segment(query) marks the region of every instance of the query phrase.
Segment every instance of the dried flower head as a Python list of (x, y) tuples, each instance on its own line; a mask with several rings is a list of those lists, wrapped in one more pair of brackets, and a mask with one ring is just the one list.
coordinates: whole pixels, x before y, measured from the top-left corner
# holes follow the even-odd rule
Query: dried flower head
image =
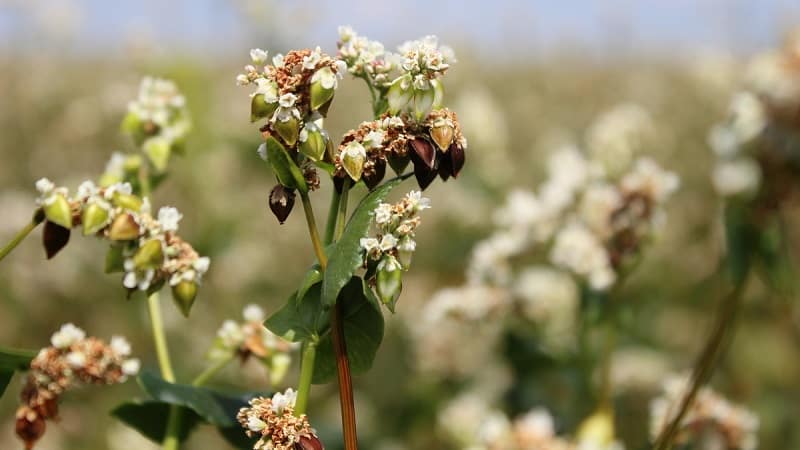
[(258, 397), (250, 400), (249, 407), (242, 408), (236, 416), (248, 437), (260, 436), (255, 446), (254, 450), (266, 449), (281, 450), (322, 450), (323, 446), (318, 439), (305, 414), (294, 416), (294, 410), (297, 394), (291, 387), (284, 393), (277, 393), (271, 398)]
[(94, 337), (86, 337), (85, 332), (72, 324), (66, 324), (51, 337), (52, 346), (42, 349), (32, 361), (21, 395), (22, 405), (17, 409), (16, 433), (25, 443), (27, 449), (31, 449), (44, 432), (47, 420), (58, 419), (58, 400), (67, 390), (80, 385), (108, 385), (122, 383), (130, 376), (136, 376), (140, 366), (139, 360), (130, 358), (131, 346), (123, 337), (114, 336), (109, 345)]

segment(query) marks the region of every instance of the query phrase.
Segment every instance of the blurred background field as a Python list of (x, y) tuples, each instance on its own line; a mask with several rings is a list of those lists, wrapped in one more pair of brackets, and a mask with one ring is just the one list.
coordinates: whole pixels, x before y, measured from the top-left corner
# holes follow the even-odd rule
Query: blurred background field
[[(469, 143), (466, 168), (458, 182), (436, 183), (426, 192), (434, 206), (425, 216), (414, 267), (407, 277), (399, 316), (388, 317), (387, 337), (372, 372), (356, 379), (356, 397), (365, 449), (448, 448), (436, 426), (436, 412), (459, 383), (436, 381), (419, 372), (408, 340), (408, 325), (437, 289), (461, 284), (472, 245), (490, 233), (492, 213), (513, 187), (534, 188), (541, 182), (546, 155), (563, 142), (578, 142), (597, 115), (621, 103), (637, 103), (653, 117), (647, 152), (681, 177), (681, 188), (668, 208), (668, 220), (641, 268), (620, 293), (635, 315), (619, 346), (633, 350), (634, 372), (687, 369), (699, 347), (721, 287), (710, 281), (721, 253), (720, 204), (709, 179), (713, 158), (706, 139), (710, 126), (721, 118), (749, 55), (780, 44), (781, 33), (800, 21), (800, 5), (790, 1), (678, 1), (655, 4), (619, 0), (611, 2), (492, 2), (482, 5), (448, 1), (391, 3), (353, 0), (324, 6), (312, 2), (200, 1), (160, 2), (44, 1), (1, 1), (0, 10), (0, 242), (5, 242), (30, 219), (36, 194), (33, 184), (42, 175), (70, 187), (101, 172), (112, 150), (134, 150), (118, 127), (143, 75), (173, 78), (186, 96), (194, 124), (186, 156), (172, 163), (169, 181), (155, 194), (154, 205), (174, 205), (183, 211), (182, 234), (213, 262), (189, 322), (168, 305), (164, 308), (178, 374), (187, 378), (204, 367), (204, 354), (223, 319), (238, 318), (244, 305), (257, 302), (270, 312), (283, 303), (313, 259), (300, 211), (279, 226), (266, 207), (273, 176), (255, 155), (260, 136), (249, 122), (248, 91), (233, 82), (252, 46), (277, 51), (317, 45), (334, 54), (337, 24), (350, 24), (361, 33), (391, 46), (431, 32), (453, 46), (459, 61), (448, 74), (447, 103), (458, 112)], [(0, 345), (38, 349), (61, 323), (73, 322), (101, 338), (118, 332), (127, 336), (146, 367), (156, 368), (144, 303), (125, 300), (118, 277), (102, 275), (104, 244), (80, 237), (53, 261), (45, 262), (37, 233), (0, 265)], [(800, 314), (796, 299), (771, 297), (755, 282), (749, 289), (736, 338), (713, 384), (761, 416), (761, 449), (800, 448)], [(63, 422), (51, 427), (37, 449), (146, 449), (148, 444), (104, 413), (138, 389), (130, 383), (119, 387), (80, 390), (69, 395), (62, 408)], [(543, 370), (539, 378), (520, 381), (510, 404), (531, 406), (548, 397), (561, 427), (572, 428), (590, 409), (553, 373)], [(656, 392), (658, 379), (640, 391), (618, 396), (618, 430), (628, 448), (643, 448), (647, 435), (647, 402)], [(370, 116), (367, 94), (358, 82), (346, 79), (336, 96), (327, 125), (335, 138)], [(324, 436), (335, 436), (339, 421), (334, 385), (314, 388), (310, 412)], [(219, 379), (219, 386), (266, 388), (264, 372), (252, 362), (243, 368), (229, 367)], [(18, 378), (0, 402), (0, 449), (18, 448), (12, 431)], [(212, 430), (201, 430), (186, 448), (226, 448)], [(511, 340), (506, 352), (524, 359), (526, 345)], [(327, 192), (314, 196), (316, 211), (325, 212)], [(796, 207), (788, 229), (800, 225)]]

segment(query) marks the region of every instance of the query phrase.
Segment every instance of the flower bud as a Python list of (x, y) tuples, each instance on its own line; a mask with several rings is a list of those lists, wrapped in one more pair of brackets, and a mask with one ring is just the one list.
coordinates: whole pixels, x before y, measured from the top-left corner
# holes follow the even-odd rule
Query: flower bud
[(143, 146), (143, 152), (147, 155), (148, 159), (157, 172), (164, 172), (167, 167), (171, 151), (170, 141), (166, 138), (160, 136), (147, 139)]
[(299, 440), (294, 445), (294, 450), (324, 450), (324, 447), (320, 440), (316, 436), (312, 435), (305, 436), (301, 436)]
[(72, 228), (72, 212), (69, 202), (66, 197), (60, 194), (56, 194), (46, 200), (44, 205), (43, 210), (48, 220), (63, 227), (68, 228)]
[(320, 161), (325, 155), (327, 143), (325, 138), (319, 129), (307, 125), (300, 133), (300, 139), (299, 150), (313, 161)]
[(97, 202), (91, 202), (86, 205), (83, 211), (82, 218), (83, 235), (88, 235), (96, 233), (106, 226), (108, 223), (110, 218), (110, 214), (108, 209)]
[(347, 173), (355, 182), (359, 181), (362, 175), (363, 168), (366, 158), (366, 151), (363, 145), (355, 141), (350, 141), (345, 147), (341, 156), (341, 164)]
[(134, 267), (139, 270), (155, 269), (161, 267), (164, 257), (162, 242), (157, 239), (152, 239), (140, 247), (133, 257)]
[(184, 316), (184, 317), (188, 317), (191, 309), (196, 298), (198, 287), (194, 281), (183, 280), (176, 285), (172, 287), (172, 293), (173, 301)]
[(45, 222), (43, 233), (43, 243), (46, 253), (47, 259), (51, 259), (62, 249), (66, 246), (69, 241), (70, 235), (70, 228), (65, 228), (49, 220)]
[(269, 197), (269, 207), (278, 220), (280, 224), (283, 224), (290, 214), (295, 202), (295, 194), (294, 189), (287, 188), (280, 184), (277, 184), (272, 190)]
[(294, 116), (290, 116), (286, 121), (276, 120), (273, 126), (276, 131), (286, 144), (293, 147), (297, 142), (299, 135), (299, 121)]
[(330, 68), (326, 66), (316, 71), (311, 79), (310, 94), (310, 105), (312, 110), (317, 110), (323, 105), (330, 101), (333, 97), (335, 88), (337, 83), (336, 76)]
[(115, 192), (111, 201), (113, 205), (124, 209), (136, 212), (140, 211), (143, 203), (142, 199), (132, 194), (127, 194), (119, 192)]
[(414, 91), (411, 87), (411, 83), (410, 76), (406, 75), (395, 80), (390, 86), (387, 93), (387, 99), (389, 106), (389, 112), (392, 114), (396, 114), (408, 105), (414, 95)]
[(270, 118), (276, 110), (278, 106), (277, 102), (268, 103), (264, 94), (256, 94), (252, 97), (251, 104), (251, 122), (255, 122), (260, 119), (265, 118)]
[(109, 229), (108, 235), (111, 240), (118, 241), (132, 240), (138, 238), (140, 233), (140, 226), (132, 214), (128, 213), (124, 213), (117, 216), (113, 221)]
[(439, 149), (446, 153), (453, 141), (454, 135), (454, 128), (443, 120), (442, 123), (435, 124), (430, 131), (430, 136)]
[(402, 288), (402, 273), (400, 265), (394, 257), (390, 256), (386, 256), (381, 262), (378, 267), (378, 271), (376, 277), (376, 286), (378, 295), (381, 301), (393, 312), (397, 301), (400, 295)]

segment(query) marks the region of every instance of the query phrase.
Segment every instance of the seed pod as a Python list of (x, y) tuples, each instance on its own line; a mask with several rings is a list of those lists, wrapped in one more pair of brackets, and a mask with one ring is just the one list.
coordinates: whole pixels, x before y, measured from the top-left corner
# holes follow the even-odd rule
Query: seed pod
[(297, 142), (299, 134), (299, 121), (293, 116), (288, 118), (286, 121), (276, 120), (273, 126), (278, 134), (288, 146), (294, 146)]
[(336, 81), (336, 76), (329, 67), (323, 67), (315, 72), (311, 79), (310, 94), (310, 105), (312, 110), (317, 110), (323, 105), (327, 103), (333, 98)]
[(111, 201), (113, 205), (125, 209), (136, 212), (139, 212), (142, 206), (143, 202), (141, 198), (132, 194), (127, 194), (119, 192), (115, 192)]
[(434, 92), (434, 98), (432, 107), (435, 109), (441, 108), (444, 98), (444, 87), (441, 81), (436, 79), (428, 81), (433, 88)]
[(294, 450), (324, 450), (324, 446), (321, 442), (316, 436), (312, 435), (300, 436), (299, 441), (294, 444)]
[(44, 225), (43, 232), (43, 243), (46, 253), (47, 259), (51, 259), (62, 249), (68, 244), (71, 232), (69, 228), (65, 228), (49, 220), (47, 220)]
[(387, 158), (389, 165), (397, 175), (402, 175), (408, 165), (410, 159), (406, 156), (400, 157), (393, 155), (395, 154), (390, 153)]
[(341, 156), (341, 162), (342, 166), (348, 175), (356, 182), (361, 179), (364, 164), (366, 160), (366, 151), (362, 144), (355, 141), (350, 141), (345, 147)]
[(390, 86), (387, 93), (387, 99), (389, 106), (389, 112), (392, 114), (396, 114), (406, 107), (413, 97), (414, 95), (414, 91), (411, 87), (411, 82), (410, 75), (405, 75), (395, 80)]
[(300, 142), (299, 146), (299, 150), (313, 161), (320, 161), (325, 155), (327, 145), (325, 137), (322, 134), (318, 129), (306, 126), (301, 134), (305, 135), (305, 140)]
[(442, 125), (432, 127), (430, 131), (430, 135), (432, 139), (436, 144), (442, 152), (447, 152), (453, 140), (454, 136), (454, 128), (446, 123)]
[(109, 229), (108, 235), (111, 240), (120, 241), (132, 240), (138, 238), (140, 233), (140, 227), (133, 215), (129, 213), (123, 213), (116, 217), (113, 221)]
[(151, 164), (159, 173), (165, 171), (167, 167), (171, 151), (171, 147), (170, 143), (166, 138), (160, 137), (154, 137), (146, 140), (143, 146), (143, 150)]
[[(414, 174), (420, 188), (424, 190), (426, 188), (431, 184), (436, 177), (438, 170), (437, 160), (435, 157), (435, 151), (433, 161), (434, 165), (432, 168), (414, 151), (410, 151), (408, 154), (414, 166)], [(432, 146), (428, 145), (432, 151)]]
[(287, 188), (280, 184), (277, 184), (272, 190), (269, 197), (269, 207), (278, 220), (280, 224), (283, 224), (290, 214), (295, 202), (295, 197), (296, 195), (293, 189)]
[(402, 290), (402, 272), (399, 268), (395, 268), (392, 270), (387, 270), (387, 268), (383, 268), (378, 270), (376, 278), (376, 286), (378, 295), (382, 303), (386, 305), (391, 312), (395, 312), (395, 305), (399, 297)]
[(431, 112), (436, 95), (435, 91), (432, 87), (428, 87), (428, 89), (414, 89), (414, 108), (416, 119), (421, 120)]
[(452, 143), (448, 152), (451, 160), (452, 172), (452, 176), (456, 178), (465, 164), (465, 152), (462, 146), (455, 143)]
[(45, 419), (40, 416), (30, 408), (26, 406), (21, 408), (17, 413), (17, 417), (15, 427), (16, 434), (25, 444), (26, 450), (31, 450), (36, 442), (42, 437), (45, 432), (46, 426)]
[(161, 267), (164, 259), (163, 246), (161, 241), (157, 239), (151, 239), (139, 248), (133, 257), (133, 262), (136, 269), (139, 270), (155, 269)]
[(106, 226), (108, 223), (110, 218), (110, 214), (107, 208), (102, 206), (98, 202), (93, 202), (86, 205), (82, 215), (82, 226), (84, 235), (88, 235), (96, 233)]
[(411, 140), (409, 145), (413, 151), (429, 168), (433, 168), (436, 160), (436, 152), (432, 145), (425, 138), (416, 138)]
[(72, 212), (69, 202), (64, 195), (57, 194), (47, 200), (42, 208), (48, 220), (63, 227), (68, 228), (72, 228)]
[(255, 122), (260, 119), (264, 118), (268, 118), (272, 116), (276, 110), (278, 106), (277, 102), (270, 103), (266, 102), (264, 94), (255, 94), (251, 101), (251, 122)]
[(383, 159), (378, 159), (374, 161), (373, 169), (370, 173), (370, 175), (364, 175), (363, 178), (365, 184), (369, 190), (373, 190), (383, 179), (385, 175), (386, 169), (386, 161)]
[(440, 151), (438, 151), (437, 159), (438, 163), (438, 175), (443, 181), (447, 181), (453, 175), (452, 160), (449, 154), (444, 154)]
[(173, 301), (184, 316), (184, 317), (188, 317), (191, 309), (196, 298), (198, 287), (194, 281), (183, 280), (176, 285), (172, 287), (172, 293)]

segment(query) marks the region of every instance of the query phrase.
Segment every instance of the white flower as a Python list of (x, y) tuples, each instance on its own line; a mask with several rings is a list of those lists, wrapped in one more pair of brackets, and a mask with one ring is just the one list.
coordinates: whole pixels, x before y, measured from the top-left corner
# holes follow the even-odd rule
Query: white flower
[(50, 194), (55, 188), (55, 184), (47, 178), (40, 178), (35, 184), (37, 191), (44, 196)]
[(289, 388), (283, 393), (278, 392), (274, 394), (272, 398), (272, 404), (271, 406), (273, 411), (278, 414), (282, 414), (284, 409), (287, 407), (294, 407), (296, 403), (297, 397), (297, 392), (292, 389), (293, 388)]
[(256, 416), (248, 416), (247, 426), (249, 430), (254, 432), (259, 433), (266, 428), (267, 424)]
[(272, 59), (273, 66), (276, 68), (282, 68), (284, 65), (284, 55), (279, 53), (275, 55)]
[(381, 239), (379, 247), (383, 252), (387, 252), (396, 247), (398, 242), (397, 238), (391, 234), (386, 234)]
[(374, 212), (375, 224), (382, 225), (388, 223), (392, 220), (393, 215), (392, 211), (391, 204), (385, 203), (380, 203)]
[(266, 61), (268, 56), (267, 52), (259, 48), (255, 48), (250, 50), (250, 56), (253, 64), (258, 65), (263, 65)]
[(243, 311), (243, 316), (246, 322), (251, 322), (260, 323), (264, 321), (265, 315), (264, 310), (259, 306), (254, 304), (250, 304), (245, 307)]
[(131, 346), (127, 339), (121, 336), (114, 336), (111, 338), (110, 345), (111, 349), (118, 355), (123, 357), (130, 355), (131, 351)]
[(653, 159), (644, 157), (637, 160), (633, 170), (623, 177), (620, 184), (623, 191), (641, 193), (645, 194), (658, 203), (665, 201), (679, 186), (680, 180), (676, 174), (662, 169)]
[(248, 76), (244, 74), (241, 74), (237, 75), (236, 80), (237, 85), (242, 86), (244, 86), (250, 84), (250, 80)]
[(376, 255), (380, 253), (380, 242), (375, 238), (360, 238), (360, 246), (369, 254), (376, 254)]
[(746, 142), (754, 138), (761, 133), (765, 126), (767, 118), (761, 101), (753, 94), (749, 92), (738, 92), (732, 99), (729, 108), (729, 123), (732, 130), (734, 131), (741, 142)]
[(343, 156), (354, 158), (366, 158), (366, 150), (362, 144), (356, 141), (350, 141), (345, 147), (343, 151)]
[(129, 359), (124, 361), (121, 366), (123, 373), (128, 376), (134, 376), (138, 374), (140, 370), (141, 366), (140, 360), (135, 358)]
[(514, 424), (516, 432), (522, 434), (522, 441), (527, 442), (539, 442), (548, 440), (555, 436), (555, 430), (554, 421), (550, 413), (545, 408), (537, 408), (528, 412), (515, 420)]
[(550, 257), (551, 262), (557, 266), (570, 270), (579, 276), (586, 277), (593, 289), (604, 290), (610, 287), (615, 280), (616, 276), (610, 266), (608, 254), (600, 241), (583, 225), (577, 222), (572, 222), (559, 231), (555, 238), (555, 242), (551, 250)]
[(601, 164), (609, 176), (615, 177), (627, 170), (637, 154), (642, 151), (646, 138), (653, 133), (653, 125), (652, 120), (646, 110), (637, 104), (629, 103), (623, 103), (602, 114), (592, 123), (587, 132), (587, 145), (591, 158)]
[(95, 195), (98, 193), (98, 189), (96, 185), (90, 180), (86, 180), (80, 184), (77, 190), (77, 197), (81, 199), (86, 199)]
[(718, 193), (724, 197), (753, 194), (758, 190), (761, 179), (761, 172), (760, 168), (756, 162), (750, 158), (744, 157), (732, 160), (719, 162), (715, 167), (712, 176), (713, 184)]
[(295, 95), (291, 93), (287, 93), (282, 95), (279, 97), (279, 105), (284, 108), (291, 108), (294, 106), (297, 99), (296, 95)]
[(396, 270), (401, 270), (402, 266), (395, 256), (387, 255), (383, 258), (382, 258), (377, 268), (380, 271), (392, 272)]
[(244, 332), (239, 324), (232, 320), (225, 320), (219, 330), (218, 329), (217, 335), (222, 342), (223, 346), (231, 349), (236, 348), (244, 341), (245, 337)]
[(385, 135), (385, 132), (382, 130), (372, 130), (364, 137), (363, 142), (366, 148), (372, 149), (373, 148), (378, 148), (382, 146)]
[(607, 238), (611, 235), (613, 231), (611, 227), (611, 216), (622, 204), (622, 195), (615, 187), (605, 183), (595, 183), (588, 186), (582, 197), (578, 210), (581, 218), (591, 230), (603, 238)]
[(67, 363), (71, 368), (75, 369), (79, 369), (84, 367), (87, 359), (85, 354), (78, 352), (71, 352), (66, 355), (65, 359)]
[[(137, 289), (145, 291), (149, 288), (155, 274), (155, 269), (149, 269), (143, 272), (131, 271), (127, 271), (123, 279), (123, 286), (129, 289)], [(129, 260), (125, 262), (127, 264)]]
[(412, 206), (412, 212), (418, 212), (427, 209), (431, 207), (430, 199), (423, 197), (421, 191), (413, 190), (406, 194), (406, 199)]
[(210, 264), (210, 258), (205, 256), (200, 257), (193, 261), (192, 265), (195, 270), (200, 274), (204, 274), (208, 271)]
[(163, 207), (159, 209), (158, 216), (158, 221), (160, 224), (163, 231), (177, 231), (179, 222), (183, 216), (176, 208), (172, 207)]
[(302, 67), (307, 70), (314, 70), (321, 59), (321, 50), (319, 46), (307, 56), (303, 57)]
[(71, 323), (69, 323), (62, 326), (59, 331), (53, 334), (51, 338), (51, 343), (55, 348), (64, 349), (69, 347), (76, 342), (85, 339), (85, 332)]

